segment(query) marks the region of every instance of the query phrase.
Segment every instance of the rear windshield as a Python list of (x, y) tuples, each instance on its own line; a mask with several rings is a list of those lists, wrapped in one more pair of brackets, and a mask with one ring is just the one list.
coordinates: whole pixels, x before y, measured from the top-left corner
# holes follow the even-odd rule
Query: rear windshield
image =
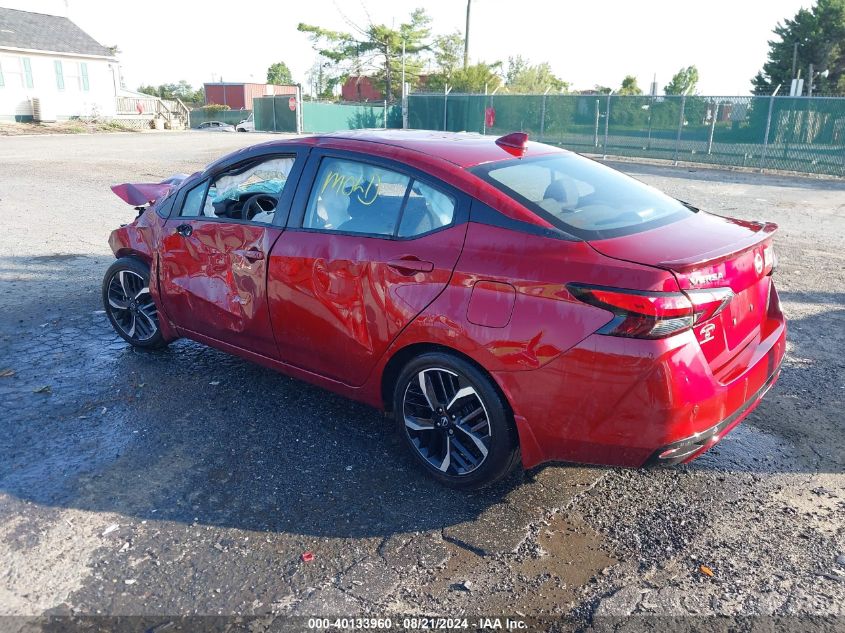
[(533, 158), (517, 159), (485, 164), (470, 170), (560, 229), (583, 239), (601, 239), (631, 234), (675, 221), (695, 212), (679, 201), (629, 176), (581, 156), (567, 152)]

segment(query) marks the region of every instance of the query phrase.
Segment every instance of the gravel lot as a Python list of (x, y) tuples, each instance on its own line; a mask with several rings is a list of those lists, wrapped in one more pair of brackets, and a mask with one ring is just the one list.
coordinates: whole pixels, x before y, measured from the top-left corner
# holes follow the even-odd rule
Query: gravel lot
[[(15, 372), (0, 379), (0, 614), (8, 616), (65, 615), (144, 615), (153, 626), (180, 614), (262, 616), (250, 622), (250, 631), (269, 630), (273, 616), (329, 614), (555, 616), (530, 623), (534, 628), (683, 628), (713, 614), (755, 616), (800, 630), (845, 628), (845, 225), (845, 182), (625, 163), (613, 165), (709, 212), (779, 222), (777, 283), (790, 324), (788, 354), (780, 381), (755, 412), (714, 450), (688, 467), (647, 471), (555, 466), (516, 476), (495, 489), (465, 494), (439, 488), (410, 465), (378, 412), (189, 341), (180, 341), (161, 353), (136, 353), (112, 332), (98, 302), (101, 277), (112, 258), (106, 242), (109, 231), (135, 214), (107, 188), (118, 181), (159, 180), (177, 172), (191, 172), (231, 149), (271, 137), (256, 134), (158, 133), (3, 138), (0, 144), (0, 368)], [(32, 630), (27, 619), (0, 618), (0, 630)], [(314, 562), (301, 562), (304, 551), (314, 552)]]

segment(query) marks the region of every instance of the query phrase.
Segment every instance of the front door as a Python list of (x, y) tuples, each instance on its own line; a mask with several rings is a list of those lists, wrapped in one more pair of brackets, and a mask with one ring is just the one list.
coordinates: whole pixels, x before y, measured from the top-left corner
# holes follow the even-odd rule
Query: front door
[(266, 292), (268, 258), (274, 243), (282, 233), (296, 182), (295, 156), (274, 155), (245, 161), (219, 171), (186, 191), (165, 226), (160, 251), (159, 275), (163, 305), (168, 316), (185, 335), (198, 334), (273, 358), (278, 356), (269, 316)]
[(268, 287), (272, 321), (283, 361), (352, 386), (360, 386), (398, 333), (437, 297), (447, 284), (458, 259), (466, 231), (466, 201), (443, 184), (380, 164), (337, 155), (317, 154), (310, 158), (308, 172), (314, 175), (300, 225), (283, 233), (271, 252)]

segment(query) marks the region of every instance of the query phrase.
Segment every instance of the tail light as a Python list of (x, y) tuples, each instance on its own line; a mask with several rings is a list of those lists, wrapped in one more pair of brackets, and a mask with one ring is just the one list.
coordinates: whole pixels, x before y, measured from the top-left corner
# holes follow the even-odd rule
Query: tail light
[(700, 323), (706, 321), (720, 313), (728, 304), (734, 295), (733, 291), (729, 288), (714, 288), (708, 289), (687, 290), (685, 293), (690, 299), (693, 305), (695, 316), (694, 324)]
[(568, 284), (567, 288), (580, 301), (612, 312), (616, 316), (598, 331), (599, 334), (632, 338), (655, 339), (664, 338), (692, 328), (694, 324), (713, 317), (723, 309), (733, 295), (732, 291), (726, 288), (689, 291), (685, 294), (681, 292), (655, 292), (613, 288), (580, 284)]

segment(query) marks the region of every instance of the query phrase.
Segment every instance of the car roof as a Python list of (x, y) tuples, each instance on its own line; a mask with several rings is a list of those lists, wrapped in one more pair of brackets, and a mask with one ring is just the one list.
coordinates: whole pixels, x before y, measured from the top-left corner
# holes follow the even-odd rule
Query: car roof
[[(330, 133), (283, 141), (272, 141), (268, 144), (306, 143), (317, 146), (343, 147), (348, 140), (351, 150), (353, 145), (360, 147), (360, 143), (372, 144), (373, 154), (389, 154), (388, 148), (400, 148), (439, 158), (462, 168), (466, 168), (489, 162), (514, 158), (508, 151), (496, 144), (497, 135), (483, 135), (475, 133), (419, 130), (374, 130), (366, 129)], [(567, 151), (558, 148), (534, 142), (528, 142), (525, 157)]]

